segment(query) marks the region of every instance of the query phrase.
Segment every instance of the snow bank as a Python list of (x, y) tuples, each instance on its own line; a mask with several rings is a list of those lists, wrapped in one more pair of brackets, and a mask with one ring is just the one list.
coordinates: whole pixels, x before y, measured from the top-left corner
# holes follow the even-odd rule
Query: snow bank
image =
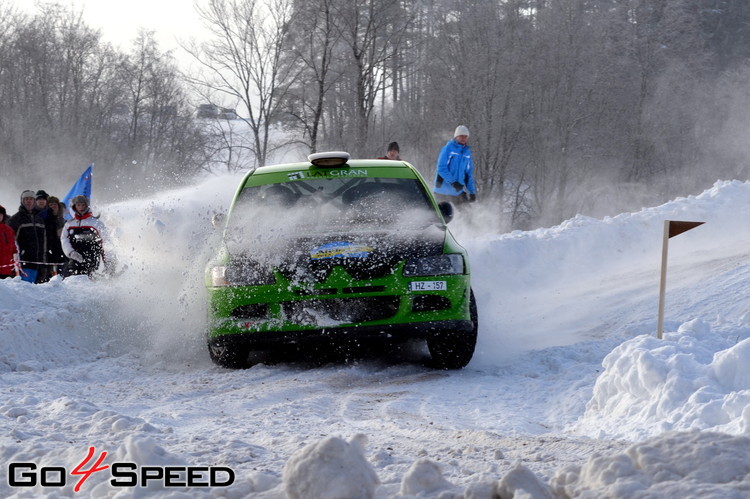
[[(750, 225), (736, 223), (750, 217), (750, 182), (722, 181), (699, 195), (679, 198), (660, 206), (600, 219), (578, 216), (555, 227), (498, 235), (462, 232), (473, 270), (472, 281), (480, 312), (480, 328), (476, 355), (470, 366), (485, 368), (514, 359), (522, 352), (553, 346), (569, 345), (604, 335), (614, 336), (626, 327), (631, 331), (654, 330), (659, 284), (662, 239), (664, 220), (704, 221), (704, 225), (670, 240), (667, 319), (667, 327), (675, 327), (692, 317), (741, 316), (750, 311), (747, 300), (737, 298), (735, 288), (750, 278), (750, 265), (736, 257), (738, 248), (750, 247)], [(700, 293), (689, 292), (695, 286), (701, 289)]]
[(668, 431), (696, 429), (719, 431), (737, 435), (750, 433), (750, 377), (746, 368), (750, 362), (750, 340), (744, 327), (731, 328), (733, 335), (729, 338), (711, 331), (710, 326), (698, 319), (684, 324), (674, 333), (666, 334), (662, 341), (652, 336), (639, 336), (616, 347), (603, 361), (604, 372), (597, 379), (591, 399), (582, 418), (574, 427), (576, 431), (594, 436), (606, 435), (636, 440)]
[(364, 447), (367, 440), (364, 435), (357, 435), (349, 443), (338, 437), (329, 437), (307, 446), (290, 458), (284, 467), (283, 478), (286, 493), (290, 499), (321, 498), (331, 499), (372, 498), (379, 483), (377, 475), (364, 456)]
[(403, 479), (401, 485), (400, 493), (405, 496), (428, 495), (436, 495), (440, 492), (450, 489), (453, 486), (443, 477), (442, 472), (438, 464), (426, 458), (423, 458), (416, 461), (411, 467)]
[(591, 457), (583, 466), (572, 466), (559, 471), (551, 481), (555, 496), (560, 498), (587, 497), (630, 498), (637, 497), (664, 497), (739, 498), (746, 497), (750, 491), (750, 439), (746, 437), (735, 437), (720, 433), (692, 431), (667, 433), (634, 445), (621, 454)]
[[(115, 331), (106, 325), (112, 325), (106, 318), (108, 312), (106, 307), (92, 306), (92, 291), (89, 279), (83, 276), (74, 276), (64, 282), (57, 276), (48, 283), (38, 286), (17, 278), (0, 281), (0, 337), (2, 344), (0, 351), (0, 371), (42, 371), (55, 367), (83, 361), (89, 361), (118, 352)], [(113, 299), (103, 290), (97, 290), (97, 303), (101, 303)]]

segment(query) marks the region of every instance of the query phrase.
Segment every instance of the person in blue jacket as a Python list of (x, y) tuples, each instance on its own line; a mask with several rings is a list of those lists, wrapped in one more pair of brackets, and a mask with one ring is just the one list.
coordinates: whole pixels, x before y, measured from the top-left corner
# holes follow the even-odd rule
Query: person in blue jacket
[(468, 144), (469, 130), (465, 125), (459, 125), (455, 130), (453, 139), (447, 142), (440, 152), (437, 162), (435, 183), (433, 191), (439, 201), (449, 201), (455, 204), (476, 201), (476, 187), (473, 175), (473, 163), (470, 148)]

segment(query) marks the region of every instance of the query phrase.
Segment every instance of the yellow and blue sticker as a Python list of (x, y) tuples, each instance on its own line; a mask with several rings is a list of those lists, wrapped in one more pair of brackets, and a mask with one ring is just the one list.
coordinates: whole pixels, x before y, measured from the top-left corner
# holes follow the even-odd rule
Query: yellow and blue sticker
[(364, 244), (340, 241), (325, 244), (315, 248), (309, 252), (311, 259), (316, 260), (339, 258), (367, 258), (374, 249)]

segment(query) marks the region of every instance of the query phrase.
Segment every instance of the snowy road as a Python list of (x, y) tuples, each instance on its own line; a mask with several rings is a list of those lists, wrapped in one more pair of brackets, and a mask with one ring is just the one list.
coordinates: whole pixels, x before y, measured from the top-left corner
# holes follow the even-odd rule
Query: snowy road
[[(146, 488), (112, 488), (107, 473), (93, 473), (82, 487), (80, 497), (339, 497), (352, 497), (332, 476), (358, 487), (358, 497), (491, 497), (494, 490), (526, 491), (533, 497), (568, 497), (590, 490), (596, 496), (623, 497), (650, 490), (655, 497), (678, 497), (687, 486), (720, 497), (740, 497), (750, 489), (750, 461), (745, 454), (750, 402), (750, 381), (742, 368), (750, 358), (750, 322), (748, 229), (727, 230), (736, 214), (750, 211), (750, 184), (722, 183), (698, 198), (679, 199), (664, 206), (600, 221), (579, 217), (554, 228), (500, 235), (458, 234), (470, 252), (480, 315), (479, 341), (475, 358), (464, 371), (434, 371), (422, 365), (427, 353), (419, 347), (384, 358), (335, 359), (316, 366), (287, 358), (237, 371), (221, 369), (210, 363), (203, 341), (204, 300), (201, 271), (214, 235), (201, 226), (227, 198), (226, 185), (209, 184), (148, 200), (108, 206), (105, 219), (118, 239), (119, 257), (129, 270), (117, 279), (91, 282), (81, 277), (34, 286), (17, 280), (0, 282), (0, 451), (6, 475), (10, 463), (27, 462), (73, 469), (92, 446), (112, 459), (147, 466), (225, 466), (235, 471), (235, 483), (227, 488), (168, 488), (154, 479)], [(666, 341), (654, 341), (662, 219), (676, 217), (712, 222), (675, 240), (671, 250)], [(729, 454), (698, 477), (691, 477), (692, 455), (675, 441), (695, 449), (695, 460), (705, 462), (717, 430), (730, 434), (720, 448)], [(18, 487), (0, 480), (0, 496), (73, 495), (73, 477), (62, 487)], [(312, 453), (311, 446), (335, 437), (351, 443), (355, 459)], [(292, 458), (313, 454), (315, 466), (291, 465)], [(658, 471), (661, 461), (671, 472), (669, 485)], [(364, 478), (363, 468), (372, 469), (380, 484)], [(638, 462), (637, 455), (656, 465), (654, 472)], [(702, 432), (669, 434), (670, 430)]]
[[(171, 455), (196, 464), (230, 463), (239, 476), (252, 476), (253, 472), (277, 474), (289, 457), (305, 445), (329, 435), (348, 437), (361, 433), (368, 437), (367, 448), (382, 483), (380, 493), (387, 497), (396, 495), (404, 475), (417, 458), (426, 457), (442, 465), (445, 478), (458, 487), (506, 473), (518, 460), (548, 479), (562, 464), (580, 464), (594, 453), (621, 449), (625, 443), (568, 436), (560, 431), (561, 420), (582, 410), (564, 406), (570, 401), (551, 390), (552, 367), (541, 377), (507, 368), (495, 374), (468, 369), (457, 372), (432, 371), (419, 364), (416, 354), (411, 363), (388, 366), (378, 360), (363, 360), (354, 365), (332, 363), (321, 367), (297, 364), (261, 365), (245, 371), (229, 371), (214, 367), (201, 358), (192, 366), (143, 366), (143, 360), (127, 354), (43, 372), (16, 373), (13, 390), (18, 395), (27, 393), (12, 408), (5, 404), (2, 410), (22, 416), (23, 428), (16, 430), (17, 445), (43, 448), (48, 456), (64, 453), (72, 447), (115, 448), (123, 438), (151, 439)], [(560, 380), (554, 384), (573, 395), (579, 390), (590, 391), (596, 368), (583, 364), (576, 375), (588, 381)], [(555, 359), (552, 353), (547, 362), (572, 367), (570, 359)]]

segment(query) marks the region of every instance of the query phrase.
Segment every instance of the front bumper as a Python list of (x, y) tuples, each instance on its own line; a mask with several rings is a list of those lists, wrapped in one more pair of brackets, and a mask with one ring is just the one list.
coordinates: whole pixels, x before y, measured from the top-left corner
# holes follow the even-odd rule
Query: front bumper
[(335, 343), (344, 342), (362, 342), (379, 341), (396, 343), (411, 340), (426, 339), (437, 337), (446, 332), (472, 334), (474, 327), (472, 320), (444, 320), (435, 321), (369, 326), (355, 326), (313, 329), (280, 331), (259, 331), (220, 335), (208, 338), (208, 345), (214, 347), (245, 348), (261, 350), (285, 344), (290, 344), (303, 346), (308, 343), (329, 342)]

